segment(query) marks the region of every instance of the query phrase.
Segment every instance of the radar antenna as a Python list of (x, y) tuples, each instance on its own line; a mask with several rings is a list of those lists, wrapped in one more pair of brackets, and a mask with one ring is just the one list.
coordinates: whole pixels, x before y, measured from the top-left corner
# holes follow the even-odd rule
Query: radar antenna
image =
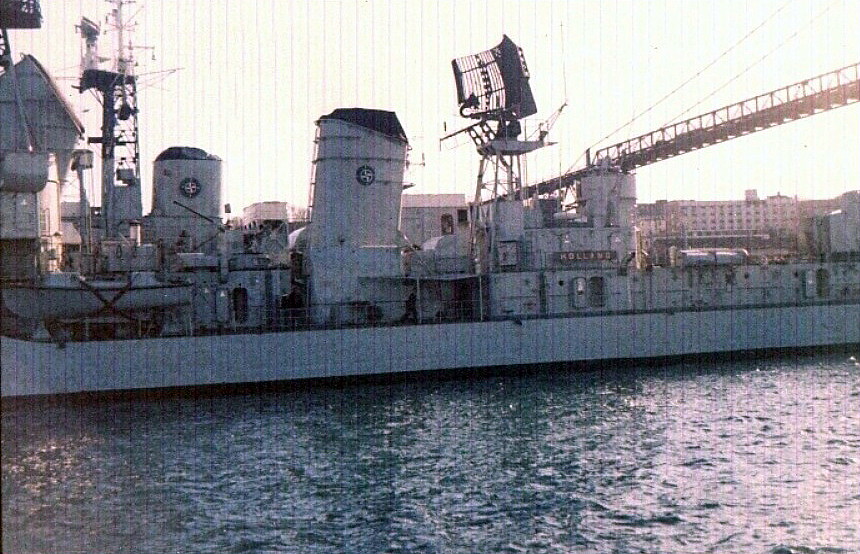
[[(538, 112), (529, 82), (530, 76), (522, 50), (505, 34), (502, 41), (495, 47), (477, 54), (454, 59), (452, 64), (461, 116), (476, 120), (472, 125), (443, 137), (442, 141), (465, 132), (472, 140), (480, 157), (472, 218), (471, 246), (473, 259), (478, 259), (488, 243), (493, 250), (496, 214), (499, 201), (523, 201), (523, 183), (526, 176), (526, 155), (549, 144), (543, 141), (547, 133), (540, 133), (538, 140), (519, 139), (522, 132), (521, 120)], [(479, 273), (487, 269), (487, 262), (478, 261)]]

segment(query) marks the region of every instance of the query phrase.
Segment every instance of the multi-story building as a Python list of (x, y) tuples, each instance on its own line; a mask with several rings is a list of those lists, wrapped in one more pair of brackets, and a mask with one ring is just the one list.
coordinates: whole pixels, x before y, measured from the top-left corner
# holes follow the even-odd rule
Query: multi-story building
[(829, 213), (839, 207), (839, 200), (802, 200), (779, 194), (762, 199), (758, 197), (757, 190), (746, 190), (744, 199), (727, 201), (661, 200), (651, 204), (641, 204), (636, 207), (640, 232), (646, 244), (662, 259), (669, 247), (730, 247), (745, 248), (760, 255), (777, 257), (792, 255), (805, 250), (810, 242), (804, 237), (803, 229), (811, 227), (811, 218)]
[(700, 231), (722, 231), (728, 234), (735, 234), (739, 231), (767, 231), (792, 230), (797, 227), (798, 209), (798, 200), (780, 194), (759, 200), (756, 190), (747, 190), (744, 200), (718, 201), (705, 201), (683, 200), (665, 202), (665, 208), (670, 216), (667, 220), (673, 230)]

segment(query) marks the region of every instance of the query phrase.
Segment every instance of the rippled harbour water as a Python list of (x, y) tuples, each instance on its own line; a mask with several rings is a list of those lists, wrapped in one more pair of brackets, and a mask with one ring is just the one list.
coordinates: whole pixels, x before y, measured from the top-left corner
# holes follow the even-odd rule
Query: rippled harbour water
[(427, 380), (385, 385), (330, 386), (243, 395), (4, 405), (2, 416), (2, 534), (3, 552), (761, 552), (765, 553), (860, 552), (860, 365), (855, 352), (827, 356), (570, 372), (564, 371), (452, 381)]

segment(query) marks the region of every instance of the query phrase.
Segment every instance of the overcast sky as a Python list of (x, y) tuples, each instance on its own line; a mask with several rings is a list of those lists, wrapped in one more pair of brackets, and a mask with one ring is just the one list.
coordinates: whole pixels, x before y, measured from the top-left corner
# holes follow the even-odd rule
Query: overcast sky
[[(140, 91), (141, 129), (145, 206), (149, 206), (152, 158), (171, 145), (198, 146), (225, 159), (226, 199), (235, 211), (255, 201), (280, 200), (306, 205), (316, 118), (341, 106), (389, 109), (397, 112), (413, 146), (408, 177), (417, 193), (458, 192), (473, 196), (477, 158), (471, 146), (438, 145), (440, 136), (469, 123), (458, 116), (450, 59), (493, 47), (505, 32), (524, 49), (539, 112), (531, 126), (546, 118), (566, 100), (568, 106), (549, 138), (559, 143), (529, 160), (529, 179), (547, 178), (576, 165), (586, 147), (632, 137), (674, 121), (860, 61), (860, 4), (857, 0), (689, 1), (435, 1), (292, 2), (284, 0), (144, 0), (130, 6), (138, 23), (134, 43), (155, 48), (138, 52), (141, 81), (152, 85)], [(806, 198), (830, 197), (860, 186), (860, 105), (853, 105), (637, 170), (639, 199), (738, 199), (747, 188), (756, 188), (762, 196), (779, 193)], [(57, 78), (74, 106), (83, 112), (89, 133), (98, 132), (97, 107), (92, 97), (75, 92), (81, 41), (74, 28), (81, 15), (103, 22), (110, 5), (100, 0), (41, 0), (45, 20), (41, 30), (10, 32), (14, 54), (33, 53)], [(161, 80), (148, 72), (182, 68)], [(692, 78), (690, 82), (655, 107), (659, 100)], [(110, 52), (110, 37), (103, 40), (102, 55)], [(621, 126), (609, 140), (599, 141)]]

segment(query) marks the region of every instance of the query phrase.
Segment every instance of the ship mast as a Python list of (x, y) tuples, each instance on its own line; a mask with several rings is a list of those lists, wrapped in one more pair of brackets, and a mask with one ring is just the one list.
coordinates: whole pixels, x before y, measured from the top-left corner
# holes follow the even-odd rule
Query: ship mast
[[(530, 76), (522, 50), (508, 37), (504, 35), (502, 42), (492, 49), (452, 61), (461, 116), (473, 119), (478, 122), (442, 138), (442, 141), (463, 133), (468, 134), (480, 156), (472, 215), (471, 236), (471, 257), (477, 263), (477, 273), (486, 273), (492, 266), (498, 255), (496, 248), (498, 228), (503, 217), (498, 214), (500, 202), (524, 200), (524, 182), (526, 174), (526, 155), (549, 144), (544, 141), (546, 133), (542, 132), (537, 140), (522, 139), (522, 119), (538, 112), (528, 80)], [(480, 252), (489, 252), (489, 259), (482, 256)]]
[(134, 71), (133, 47), (130, 40), (126, 45), (126, 33), (132, 31), (133, 25), (125, 20), (124, 8), (132, 0), (105, 0), (115, 6), (108, 17), (108, 25), (117, 35), (116, 53), (110, 70), (99, 69), (100, 64), (111, 58), (101, 58), (98, 53), (98, 39), (101, 34), (100, 26), (86, 18), (82, 18), (79, 28), (85, 44), (81, 67), (80, 92), (84, 92), (91, 89), (99, 95), (102, 105), (101, 135), (87, 139), (90, 144), (101, 144), (101, 161), (102, 167), (101, 182), (102, 194), (101, 225), (105, 239), (115, 239), (128, 236), (131, 222), (139, 220), (142, 214), (139, 143), (138, 136), (137, 82)]

